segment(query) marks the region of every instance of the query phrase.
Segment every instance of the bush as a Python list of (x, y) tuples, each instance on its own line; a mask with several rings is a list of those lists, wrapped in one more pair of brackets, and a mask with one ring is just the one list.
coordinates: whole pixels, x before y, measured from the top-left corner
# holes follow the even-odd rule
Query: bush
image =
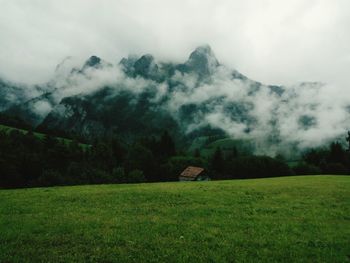
[(118, 168), (114, 168), (112, 174), (113, 181), (117, 183), (126, 183), (127, 181), (127, 179), (124, 168), (122, 167), (116, 167)]
[(42, 174), (37, 180), (36, 184), (37, 184), (40, 186), (50, 186), (63, 185), (64, 183), (61, 175), (58, 171), (49, 169), (51, 170), (44, 170)]
[(93, 169), (92, 171), (91, 169), (92, 175), (91, 177), (90, 175), (90, 182), (94, 184), (103, 184), (114, 183), (113, 178), (111, 174), (111, 173), (105, 171), (100, 169)]
[(293, 169), (296, 175), (313, 175), (322, 174), (322, 170), (317, 166), (315, 165), (305, 163), (301, 163), (294, 167)]
[(348, 168), (343, 165), (344, 164), (338, 163), (328, 163), (325, 168), (325, 172), (331, 174), (340, 174), (338, 175), (345, 174), (349, 174), (349, 172)]
[(25, 180), (18, 171), (15, 165), (12, 165), (12, 164), (0, 159), (0, 188), (7, 188), (20, 187), (24, 187), (25, 185)]
[(130, 172), (127, 177), (127, 183), (138, 183), (145, 182), (145, 177), (143, 171), (139, 170), (134, 170)]
[(245, 157), (241, 157), (234, 160), (226, 164), (227, 165), (226, 169), (226, 174), (225, 179), (241, 178), (257, 178), (272, 177), (292, 175), (293, 173), (286, 163), (266, 156), (249, 156)]

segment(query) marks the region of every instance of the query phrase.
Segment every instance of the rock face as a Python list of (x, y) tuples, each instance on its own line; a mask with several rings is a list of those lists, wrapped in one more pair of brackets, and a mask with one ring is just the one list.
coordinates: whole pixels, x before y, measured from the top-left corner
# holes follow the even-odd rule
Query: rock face
[(3, 111), (7, 109), (11, 106), (15, 104), (23, 102), (26, 98), (22, 96), (22, 89), (19, 87), (15, 86), (0, 79), (0, 111)]
[(3, 112), (16, 105), (20, 105), (31, 99), (36, 97), (42, 93), (42, 91), (40, 87), (34, 86), (29, 86), (18, 84), (13, 83), (0, 79), (0, 112)]
[[(148, 54), (138, 57), (132, 56), (122, 59), (115, 70), (120, 70), (125, 74), (124, 78), (115, 80), (112, 84), (104, 85), (94, 91), (87, 94), (78, 93), (64, 98), (58, 103), (53, 106), (53, 110), (42, 120), (41, 127), (50, 129), (67, 130), (89, 137), (105, 135), (114, 132), (128, 136), (136, 136), (144, 134), (160, 134), (164, 129), (171, 130), (180, 138), (186, 136), (209, 134), (219, 134), (226, 133), (219, 127), (215, 127), (212, 122), (221, 121), (216, 119), (218, 114), (225, 115), (228, 121), (235, 123), (243, 133), (249, 133), (257, 122), (257, 118), (250, 113), (254, 110), (254, 104), (246, 99), (234, 99), (230, 97), (230, 88), (224, 91), (215, 92), (215, 89), (221, 89), (223, 78), (227, 85), (241, 89), (249, 97), (264, 89), (275, 96), (281, 96), (284, 90), (281, 86), (265, 86), (260, 83), (249, 79), (235, 70), (231, 70), (220, 64), (209, 46), (202, 46), (195, 49), (183, 64), (178, 64), (157, 62), (153, 56)], [(91, 67), (98, 72), (105, 72), (104, 67), (100, 67), (102, 59), (92, 56), (84, 65), (79, 74), (84, 74), (84, 68)], [(203, 94), (203, 89), (207, 89), (208, 94)], [(95, 80), (89, 75), (91, 82)]]
[(160, 134), (166, 129), (171, 129), (175, 132), (179, 131), (178, 125), (169, 113), (150, 101), (156, 96), (154, 91), (150, 86), (150, 90), (143, 92), (141, 96), (136, 98), (133, 92), (125, 90), (116, 94), (113, 88), (107, 87), (88, 95), (68, 97), (62, 100), (45, 119), (41, 125), (44, 128), (60, 130), (69, 130), (75, 133), (83, 135), (87, 137), (95, 137), (107, 135), (113, 132), (122, 135), (130, 137), (148, 134)]
[(99, 66), (100, 64), (101, 66), (101, 59), (99, 57), (95, 56), (91, 56), (85, 63), (83, 67), (84, 68), (91, 67), (95, 67), (95, 68)]
[(84, 64), (79, 73), (83, 73), (88, 69), (92, 69), (90, 68), (97, 69), (101, 69), (105, 67), (109, 67), (113, 65), (109, 63), (96, 56), (91, 56)]
[(149, 77), (155, 76), (158, 72), (158, 65), (156, 64), (152, 55), (151, 55), (148, 54), (143, 56), (134, 63), (134, 74), (140, 76), (145, 77)]
[[(116, 133), (129, 137), (144, 135), (157, 135), (168, 129), (179, 138), (194, 138), (206, 135), (225, 134), (242, 137), (249, 135), (256, 136), (268, 134), (267, 140), (279, 141), (286, 112), (293, 111), (296, 103), (289, 109), (288, 102), (297, 99), (297, 89), (287, 89), (281, 86), (268, 86), (250, 79), (237, 71), (220, 64), (210, 46), (200, 46), (193, 51), (185, 62), (180, 64), (159, 62), (151, 55), (147, 54), (139, 57), (131, 56), (122, 59), (118, 65), (113, 65), (96, 56), (92, 56), (81, 65), (69, 69), (69, 58), (57, 67), (55, 77), (49, 82), (39, 87), (28, 89), (34, 91), (30, 94), (22, 93), (23, 88), (0, 81), (0, 110), (19, 116), (41, 128), (68, 131), (90, 137), (96, 137)], [(317, 126), (317, 120), (312, 111), (295, 116), (296, 126), (306, 130)], [(307, 89), (310, 85), (304, 83), (297, 87)], [(320, 84), (312, 83), (311, 88), (317, 88)]]
[(204, 77), (212, 75), (215, 71), (219, 65), (219, 63), (210, 47), (211, 46), (205, 45), (207, 46), (202, 46), (195, 49), (190, 55), (189, 59), (186, 61), (185, 66), (186, 67), (188, 71), (192, 71), (195, 72), (202, 77)]

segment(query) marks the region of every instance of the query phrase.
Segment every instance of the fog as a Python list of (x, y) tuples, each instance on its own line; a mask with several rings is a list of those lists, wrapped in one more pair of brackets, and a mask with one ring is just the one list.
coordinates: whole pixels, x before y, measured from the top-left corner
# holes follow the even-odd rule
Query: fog
[(350, 3), (346, 0), (293, 0), (289, 1), (267, 0), (249, 0), (245, 1), (229, 0), (181, 0), (177, 1), (163, 0), (106, 0), (96, 1), (74, 0), (59, 1), (55, 0), (10, 0), (0, 0), (1, 11), (0, 24), (1, 39), (0, 44), (0, 76), (13, 81), (31, 83), (45, 82), (50, 78), (57, 63), (68, 56), (76, 57), (82, 61), (94, 54), (112, 62), (116, 62), (128, 54), (139, 54), (150, 53), (163, 60), (183, 61), (189, 52), (199, 45), (206, 43), (211, 45), (221, 62), (263, 83), (291, 85), (301, 81), (319, 81), (332, 84), (332, 87), (346, 92), (349, 81), (347, 76), (350, 65), (350, 36), (348, 29), (350, 22)]
[[(10, 81), (27, 84), (50, 83), (56, 105), (63, 97), (88, 94), (106, 86), (115, 87), (116, 93), (123, 89), (132, 90), (136, 95), (151, 86), (157, 89), (157, 96), (153, 100), (154, 104), (167, 94), (168, 86), (164, 82), (160, 84), (140, 77), (128, 78), (117, 65), (119, 61), (130, 54), (140, 55), (148, 53), (154, 55), (158, 61), (180, 63), (185, 61), (192, 50), (198, 45), (207, 44), (211, 46), (222, 66), (214, 70), (211, 83), (202, 83), (197, 87), (198, 75), (176, 73), (172, 78), (188, 88), (174, 94), (164, 107), (178, 119), (178, 110), (182, 105), (207, 103), (210, 99), (223, 97), (223, 104), (213, 104), (209, 113), (198, 112), (194, 122), (184, 129), (188, 132), (208, 124), (214, 127), (220, 127), (234, 138), (252, 139), (269, 153), (276, 153), (279, 149), (267, 144), (275, 134), (281, 139), (280, 144), (292, 144), (301, 149), (322, 145), (343, 135), (349, 128), (349, 110), (350, 100), (349, 83), (350, 53), (350, 2), (346, 0), (293, 0), (289, 1), (265, 0), (232, 1), (186, 0), (173, 1), (163, 0), (106, 0), (96, 1), (74, 0), (65, 1), (41, 0), (0, 0), (1, 11), (0, 22), (0, 77)], [(279, 96), (271, 92), (266, 85), (252, 95), (249, 91), (253, 82), (249, 80), (231, 80), (231, 69), (235, 69), (252, 79), (267, 84), (277, 84), (286, 86), (286, 92)], [(255, 120), (253, 125), (238, 121), (228, 115), (223, 105), (237, 102), (248, 106), (247, 112)], [(88, 69), (83, 75), (77, 74), (67, 77), (73, 68), (78, 68), (92, 55), (96, 55), (111, 63), (101, 69)], [(38, 101), (33, 106), (35, 111), (44, 118), (55, 106), (47, 101)], [(309, 128), (302, 127), (301, 121), (309, 123)], [(318, 82), (305, 84), (301, 82)]]
[[(307, 82), (284, 86), (285, 91), (282, 95), (271, 91), (269, 86), (263, 85), (253, 92), (256, 83), (249, 79), (232, 78), (232, 69), (223, 64), (217, 67), (209, 64), (212, 74), (209, 81), (201, 81), (196, 73), (182, 73), (178, 71), (171, 77), (171, 83), (177, 83), (176, 91), (170, 91), (167, 81), (159, 83), (142, 77), (128, 77), (118, 63), (112, 64), (103, 61), (101, 67), (86, 68), (82, 74), (69, 74), (74, 64), (69, 57), (57, 68), (53, 84), (57, 90), (53, 93), (57, 104), (64, 97), (79, 95), (80, 96), (91, 94), (107, 86), (114, 90), (111, 96), (117, 96), (120, 91), (129, 91), (134, 93), (135, 97), (150, 88), (156, 90), (156, 96), (151, 98), (151, 102), (169, 112), (183, 127), (185, 133), (189, 133), (195, 130), (208, 125), (216, 128), (220, 128), (233, 138), (253, 141), (256, 146), (256, 153), (274, 155), (281, 152), (292, 151), (293, 147), (302, 150), (307, 148), (323, 146), (344, 136), (350, 127), (350, 117), (349, 110), (350, 100), (348, 95), (341, 93), (331, 84), (316, 82)], [(185, 105), (205, 105), (206, 111), (198, 110), (192, 123), (183, 124), (178, 110)], [(243, 115), (247, 115), (254, 122), (242, 121), (238, 115), (227, 110), (227, 105), (243, 105), (244, 109)], [(36, 112), (43, 116), (53, 110), (45, 103), (39, 102), (35, 109)], [(60, 114), (64, 114), (64, 108), (59, 107)], [(162, 100), (168, 95), (166, 103)]]

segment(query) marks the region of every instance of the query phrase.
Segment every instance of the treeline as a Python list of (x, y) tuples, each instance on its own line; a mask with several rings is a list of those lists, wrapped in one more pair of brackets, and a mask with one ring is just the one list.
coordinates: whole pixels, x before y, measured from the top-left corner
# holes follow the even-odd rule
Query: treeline
[(73, 134), (67, 131), (58, 130), (54, 130), (48, 129), (39, 125), (38, 127), (34, 127), (30, 124), (19, 117), (17, 116), (6, 114), (0, 112), (0, 125), (4, 125), (13, 128), (27, 130), (39, 133), (48, 134), (56, 137), (60, 137), (68, 139), (77, 140), (82, 143), (89, 143), (88, 139), (83, 137), (76, 134)]
[(132, 182), (161, 181), (175, 180), (174, 174), (169, 173), (167, 167), (158, 164), (165, 164), (169, 157), (175, 155), (175, 148), (169, 135), (166, 133), (158, 140), (141, 140), (130, 145), (124, 145), (116, 138), (98, 141), (90, 147), (81, 147), (78, 142), (73, 140), (69, 143), (58, 139), (48, 134), (43, 140), (38, 138), (30, 131), (25, 134), (16, 130), (8, 132), (0, 131), (0, 187), (20, 187), (64, 185)]
[(117, 137), (111, 137), (97, 140), (90, 146), (83, 147), (75, 140), (70, 141), (58, 139), (52, 135), (48, 135), (42, 140), (29, 131), (25, 133), (15, 130), (8, 132), (0, 131), (0, 187), (7, 188), (87, 184), (153, 182), (168, 181), (177, 181), (179, 175), (188, 165), (204, 167), (210, 179), (260, 178), (300, 174), (349, 174), (350, 168), (350, 156), (348, 151), (344, 150), (340, 143), (332, 143), (329, 148), (321, 149), (311, 149), (304, 154), (301, 162), (293, 168), (289, 167), (283, 157), (272, 158), (266, 156), (242, 155), (234, 148), (229, 152), (223, 153), (219, 147), (211, 156), (201, 156), (200, 148), (192, 153), (185, 153), (177, 149), (173, 139), (166, 130), (161, 137), (140, 138), (128, 143)]
[(305, 175), (328, 174), (333, 174), (346, 175), (350, 174), (350, 151), (345, 149), (340, 142), (332, 142), (329, 147), (310, 149), (301, 154), (301, 159), (296, 166), (289, 166), (283, 156), (277, 156), (275, 159), (267, 156), (261, 156), (247, 155), (239, 156), (239, 155), (235, 148), (225, 156), (222, 151), (218, 148), (211, 159), (211, 178), (216, 179), (229, 179), (260, 178), (280, 176), (291, 175)]
[(28, 130), (32, 130), (32, 126), (24, 121), (18, 117), (14, 116), (10, 116), (2, 113), (0, 111), (0, 124), (9, 126), (15, 128)]
[(307, 151), (303, 154), (302, 161), (299, 165), (294, 168), (296, 174), (350, 174), (350, 153), (349, 149), (344, 149), (341, 143), (337, 142), (334, 142), (330, 144), (329, 148), (323, 148), (311, 149)]
[(267, 156), (263, 156), (247, 155), (240, 156), (237, 150), (233, 147), (230, 153), (224, 155), (220, 148), (217, 148), (215, 152), (210, 160), (210, 170), (211, 178), (216, 179), (238, 179), (259, 178), (294, 175), (294, 172), (287, 164), (282, 158), (272, 158)]
[(292, 174), (292, 172), (284, 162), (269, 157), (247, 156), (239, 157), (237, 152), (227, 157), (222, 156), (219, 148), (214, 155), (209, 157), (201, 157), (199, 150), (192, 154), (188, 154), (177, 151), (172, 137), (166, 132), (158, 138), (140, 138), (128, 144), (117, 138), (107, 138), (97, 141), (90, 147), (83, 147), (75, 140), (69, 142), (57, 139), (51, 135), (47, 135), (44, 139), (39, 139), (30, 130), (26, 133), (13, 130), (9, 132), (0, 132), (0, 187), (6, 188), (86, 184), (115, 183), (155, 182), (164, 181), (177, 181), (179, 175), (183, 169), (190, 165), (204, 167), (209, 177), (213, 179), (248, 178), (279, 176)]

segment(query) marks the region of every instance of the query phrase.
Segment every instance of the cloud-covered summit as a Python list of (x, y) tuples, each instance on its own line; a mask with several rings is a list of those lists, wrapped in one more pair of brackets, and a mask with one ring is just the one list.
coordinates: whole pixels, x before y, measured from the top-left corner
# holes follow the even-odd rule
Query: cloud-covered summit
[(51, 0), (30, 2), (21, 0), (0, 0), (1, 7), (0, 26), (1, 35), (0, 48), (0, 74), (4, 78), (25, 83), (44, 83), (50, 78), (56, 64), (68, 55), (75, 56), (82, 62), (93, 53), (114, 64), (127, 54), (151, 54), (162, 61), (184, 61), (188, 53), (201, 43), (210, 43), (219, 61), (231, 68), (237, 68), (245, 75), (264, 83), (287, 85), (302, 81), (319, 81), (331, 84), (339, 92), (348, 92), (348, 71), (350, 64), (350, 36), (348, 32), (350, 21), (350, 3), (346, 0), (325, 0), (315, 1), (293, 0), (289, 1), (269, 0), (264, 1), (256, 0), (243, 1), (239, 0), (189, 0), (170, 1), (164, 0), (112, 0), (90, 1), (81, 0), (61, 1)]
[(308, 82), (287, 86), (266, 85), (245, 76), (238, 71), (220, 63), (209, 46), (205, 45), (194, 49), (182, 63), (163, 61), (152, 55), (130, 56), (112, 64), (97, 56), (91, 56), (84, 62), (76, 63), (73, 58), (68, 58), (58, 65), (51, 81), (40, 87), (41, 93), (34, 93), (19, 104), (15, 101), (7, 111), (16, 114), (41, 127), (68, 130), (88, 136), (116, 131), (131, 134), (143, 130), (151, 134), (169, 128), (180, 137), (193, 138), (218, 132), (238, 140), (250, 141), (257, 153), (273, 155), (282, 152), (292, 153), (294, 149), (301, 149), (323, 145), (342, 136), (349, 127), (349, 110), (350, 100), (341, 94), (329, 93), (332, 89), (330, 85), (317, 82)]
[(209, 45), (204, 45), (198, 47), (191, 53), (189, 58), (184, 65), (188, 68), (191, 69), (196, 72), (201, 76), (207, 76), (213, 74), (216, 69), (219, 65), (219, 63), (214, 53)]

